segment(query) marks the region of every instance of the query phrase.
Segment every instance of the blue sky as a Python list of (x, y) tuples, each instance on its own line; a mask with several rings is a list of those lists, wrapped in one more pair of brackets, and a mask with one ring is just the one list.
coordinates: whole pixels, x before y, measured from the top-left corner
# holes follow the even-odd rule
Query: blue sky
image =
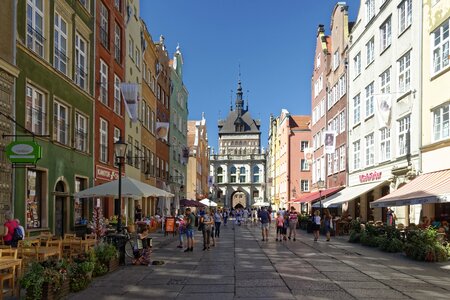
[[(184, 82), (189, 92), (189, 120), (199, 120), (204, 111), (207, 124), (209, 144), (216, 149), (218, 140), (217, 129), (218, 118), (225, 118), (230, 108), (230, 98), (234, 103), (240, 66), (241, 77), (245, 100), (249, 102), (249, 110), (253, 118), (260, 119), (262, 134), (261, 142), (264, 148), (267, 144), (267, 133), (270, 114), (278, 115), (284, 107), (293, 115), (311, 114), (311, 93), (310, 80), (312, 72), (316, 33), (318, 24), (324, 24), (328, 35), (332, 9), (338, 1), (328, 0), (147, 0), (141, 0), (141, 16), (145, 21), (154, 40), (158, 40), (160, 35), (164, 35), (167, 48), (172, 57), (179, 42), (184, 60)], [(345, 1), (349, 6), (350, 21), (355, 21), (359, 7), (359, 0)]]

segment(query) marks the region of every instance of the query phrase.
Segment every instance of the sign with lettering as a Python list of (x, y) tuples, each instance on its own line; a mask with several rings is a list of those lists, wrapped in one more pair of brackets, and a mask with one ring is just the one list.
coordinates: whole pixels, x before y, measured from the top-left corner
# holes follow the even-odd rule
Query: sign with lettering
[(11, 163), (15, 163), (34, 164), (41, 158), (41, 146), (34, 141), (15, 141), (6, 146), (6, 154)]
[[(119, 176), (118, 171), (118, 170), (111, 169), (98, 165), (96, 165), (96, 170), (95, 177), (98, 179), (100, 179), (108, 181), (117, 180)], [(122, 177), (123, 176), (126, 174), (122, 173)]]
[(380, 180), (382, 175), (382, 172), (375, 171), (365, 174), (359, 175), (359, 179), (361, 183), (365, 183), (366, 182)]

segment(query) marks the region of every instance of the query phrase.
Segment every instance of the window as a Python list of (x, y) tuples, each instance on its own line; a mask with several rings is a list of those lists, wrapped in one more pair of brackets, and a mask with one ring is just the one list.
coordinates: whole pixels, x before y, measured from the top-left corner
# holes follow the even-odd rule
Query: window
[(31, 169), (27, 169), (27, 182), (26, 207), (27, 213), (26, 224), (26, 228), (29, 229), (45, 227), (47, 225), (42, 223), (44, 219), (43, 213), (45, 212), (44, 208), (48, 205), (44, 193), (46, 182), (46, 173), (37, 170)]
[(380, 130), (380, 149), (381, 154), (380, 161), (385, 161), (390, 160), (391, 156), (391, 150), (390, 133), (390, 129), (386, 127)]
[(339, 49), (335, 51), (333, 55), (333, 70), (336, 70), (338, 67), (340, 63), (340, 56)]
[(366, 18), (366, 23), (370, 22), (370, 21), (375, 15), (375, 0), (365, 0), (365, 4)]
[(230, 182), (232, 183), (236, 183), (236, 166), (235, 168), (234, 166), (230, 168)]
[(365, 137), (365, 159), (366, 159), (365, 163), (366, 167), (368, 166), (372, 166), (374, 163), (374, 134), (372, 133)]
[[(135, 147), (134, 167), (139, 169), (140, 167), (140, 152), (139, 141), (135, 140), (135, 142), (134, 149)], [(164, 164), (162, 164), (163, 173), (161, 175), (162, 178), (164, 178)], [(162, 159), (161, 162), (163, 163)]]
[(241, 167), (240, 170), (239, 182), (242, 183), (246, 182), (246, 175), (245, 177), (246, 172), (245, 167)]
[(372, 81), (372, 83), (368, 85), (365, 89), (366, 102), (365, 109), (365, 117), (368, 117), (374, 114), (374, 95), (373, 97), (374, 91), (374, 84)]
[(449, 116), (450, 104), (445, 104), (445, 105), (433, 111), (433, 141), (437, 141), (450, 138), (449, 137)]
[(135, 61), (136, 65), (140, 70), (141, 66), (141, 62), (140, 58), (141, 58), (140, 52), (138, 48), (136, 48)]
[(114, 57), (116, 61), (120, 64), (121, 62), (121, 27), (117, 24), (115, 24), (114, 39)]
[(69, 139), (69, 108), (62, 104), (55, 101), (53, 107), (54, 112), (53, 125), (54, 126), (53, 131), (53, 139), (62, 144), (68, 145)]
[(309, 165), (306, 159), (301, 159), (301, 171), (308, 171), (310, 170)]
[(84, 39), (78, 34), (76, 34), (75, 45), (75, 62), (76, 66), (75, 77), (75, 83), (81, 88), (85, 90), (87, 89), (87, 45)]
[(345, 131), (346, 123), (346, 115), (345, 110), (343, 111), (339, 114), (339, 122), (340, 126), (339, 124), (340, 129), (339, 133), (341, 133)]
[(307, 180), (301, 180), (301, 191), (304, 192), (309, 192), (309, 181)]
[[(83, 220), (86, 220), (88, 215), (88, 200), (90, 199), (85, 199), (75, 198), (74, 201), (74, 225), (83, 225)], [(76, 177), (75, 180), (75, 192), (78, 192), (83, 190), (87, 188), (88, 187), (87, 183), (87, 179), (83, 178)]]
[(401, 33), (404, 31), (411, 25), (412, 21), (412, 0), (405, 0), (398, 6), (399, 26), (399, 33)]
[(339, 99), (343, 97), (346, 93), (346, 76), (344, 73), (339, 79), (338, 83), (339, 95)]
[(114, 0), (114, 5), (116, 9), (120, 12), (121, 12), (121, 0)]
[(74, 139), (75, 145), (74, 145), (76, 149), (83, 152), (87, 152), (88, 151), (87, 147), (88, 139), (88, 127), (87, 118), (83, 115), (77, 112), (75, 115), (75, 137)]
[(54, 67), (58, 70), (64, 74), (67, 74), (67, 22), (57, 13), (55, 13), (55, 17), (54, 22), (55, 22), (54, 31)]
[(100, 117), (100, 152), (99, 150), (100, 155), (99, 160), (102, 162), (107, 163), (108, 159), (108, 122)]
[(359, 140), (353, 143), (353, 169), (357, 170), (358, 169), (360, 168), (360, 140)]
[(390, 94), (391, 90), (390, 87), (391, 77), (390, 79), (391, 68), (388, 69), (380, 75), (380, 94)]
[(372, 38), (366, 45), (366, 65), (368, 65), (373, 62), (374, 58), (374, 38)]
[(114, 74), (114, 112), (118, 115), (120, 116), (121, 114), (121, 96), (120, 85), (121, 81), (119, 77), (118, 76)]
[(390, 17), (381, 25), (380, 30), (380, 35), (381, 51), (385, 50), (387, 47), (391, 45), (392, 39), (392, 32), (391, 17)]
[(309, 141), (301, 141), (301, 150), (302, 152), (306, 150), (304, 149), (309, 147)]
[(410, 125), (410, 116), (408, 116), (403, 118), (398, 121), (398, 126), (399, 140), (398, 138), (399, 145), (398, 150), (399, 148), (399, 156), (408, 154), (408, 141), (406, 141), (410, 138), (408, 137)]
[(79, 0), (79, 1), (82, 5), (83, 7), (89, 11), (89, 0)]
[(259, 183), (260, 181), (260, 168), (258, 166), (254, 166), (253, 169), (253, 182), (255, 183)]
[(100, 60), (100, 100), (103, 104), (108, 105), (108, 67), (105, 62), (101, 59)]
[(118, 140), (119, 142), (119, 140), (121, 136), (121, 130), (119, 128), (115, 127), (114, 126), (113, 140), (114, 138), (113, 143), (116, 143)]
[(128, 51), (129, 56), (134, 62), (134, 42), (132, 38), (131, 39), (131, 35), (129, 38)]
[(410, 51), (407, 53), (399, 59), (398, 63), (399, 67), (398, 84), (399, 88), (399, 92), (406, 92), (410, 90)]
[(337, 173), (339, 170), (339, 149), (335, 149), (335, 151), (333, 159), (334, 159), (333, 163), (333, 167), (334, 173)]
[(355, 76), (353, 77), (357, 77), (361, 72), (361, 52), (360, 52), (354, 57), (353, 62), (354, 62)]
[(328, 165), (327, 163), (328, 168), (327, 170), (327, 174), (332, 174), (333, 170), (332, 171), (333, 163), (333, 157), (332, 157), (333, 155), (332, 154), (328, 154), (327, 157), (328, 162), (327, 160)]
[(449, 46), (450, 42), (449, 33), (450, 19), (448, 19), (432, 33), (433, 65), (433, 75), (440, 71), (449, 66), (449, 57), (450, 55), (449, 50)]
[(353, 116), (353, 123), (356, 124), (360, 122), (360, 93), (353, 98), (353, 107), (354, 111)]
[(109, 14), (108, 10), (105, 5), (101, 2), (100, 5), (100, 36), (101, 44), (107, 49), (109, 49), (109, 34), (108, 30), (109, 26), (108, 27)]
[(345, 146), (341, 146), (339, 150), (339, 169), (340, 171), (344, 171), (346, 167), (346, 151)]
[(43, 1), (39, 0), (27, 0), (27, 34), (26, 39), (27, 47), (39, 55), (39, 56), (44, 57), (44, 45), (45, 39), (43, 35), (44, 21), (43, 5)]
[(320, 54), (318, 54), (316, 60), (316, 68), (319, 68), (321, 63), (321, 59)]
[(47, 135), (47, 107), (46, 98), (43, 92), (30, 85), (27, 85), (26, 90), (26, 128), (35, 134), (40, 135)]

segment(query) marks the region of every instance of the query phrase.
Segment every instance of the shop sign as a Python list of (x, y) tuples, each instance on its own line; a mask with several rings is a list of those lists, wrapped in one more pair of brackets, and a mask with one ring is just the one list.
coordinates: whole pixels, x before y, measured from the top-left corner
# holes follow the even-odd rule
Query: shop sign
[(96, 178), (108, 181), (117, 180), (119, 176), (118, 171), (113, 169), (106, 168), (99, 165), (97, 165), (96, 168)]
[(366, 182), (380, 180), (382, 175), (382, 172), (373, 171), (373, 172), (365, 174), (359, 175), (359, 179), (361, 183), (365, 183)]
[(6, 154), (11, 163), (35, 164), (41, 157), (41, 146), (34, 141), (14, 141), (9, 144), (6, 148)]

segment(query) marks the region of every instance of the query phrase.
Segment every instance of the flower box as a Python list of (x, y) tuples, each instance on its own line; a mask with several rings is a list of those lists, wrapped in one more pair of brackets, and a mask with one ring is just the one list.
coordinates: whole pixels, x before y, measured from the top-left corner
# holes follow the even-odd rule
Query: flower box
[(42, 299), (52, 300), (55, 299), (62, 299), (68, 296), (70, 292), (70, 288), (69, 279), (68, 281), (67, 279), (63, 281), (62, 285), (58, 290), (54, 291), (53, 289), (53, 285), (48, 283), (44, 283), (42, 287)]
[(110, 273), (113, 272), (118, 269), (119, 265), (119, 259), (116, 257), (114, 258), (109, 261), (108, 267), (107, 265), (108, 269), (108, 270)]

